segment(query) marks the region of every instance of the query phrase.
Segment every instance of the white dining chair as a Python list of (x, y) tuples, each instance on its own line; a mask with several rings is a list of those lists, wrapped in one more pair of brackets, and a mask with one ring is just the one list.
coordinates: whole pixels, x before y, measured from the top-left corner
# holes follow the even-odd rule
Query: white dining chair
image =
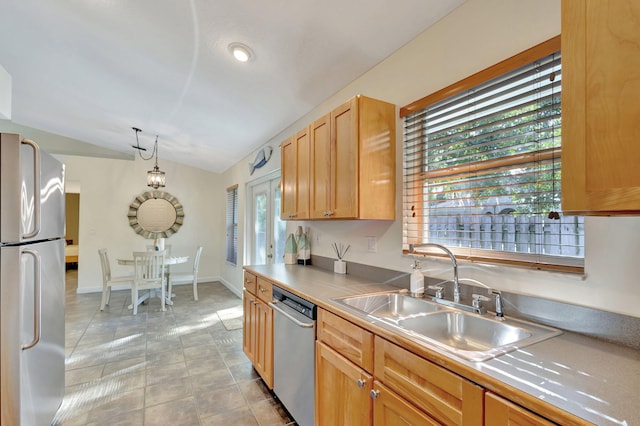
[[(137, 316), (138, 305), (151, 297), (152, 292), (160, 291), (162, 311), (166, 310), (165, 305), (166, 297), (165, 292), (166, 286), (165, 261), (166, 251), (145, 251), (143, 252), (133, 252), (134, 266), (134, 279), (131, 294), (133, 314)], [(148, 290), (144, 295), (140, 296), (139, 291)]]
[(109, 304), (112, 285), (123, 284), (133, 285), (134, 275), (120, 276), (112, 276), (111, 271), (110, 264), (107, 252), (107, 249), (99, 249), (98, 251), (100, 259), (103, 279), (103, 286), (100, 310), (104, 312), (105, 306)]
[(203, 250), (203, 246), (199, 246), (196, 251), (194, 259), (192, 274), (184, 273), (172, 273), (170, 278), (168, 291), (171, 296), (172, 292), (173, 280), (180, 281), (191, 282), (193, 287), (193, 296), (195, 301), (198, 301), (198, 294), (197, 290), (198, 278), (198, 271), (200, 259)]

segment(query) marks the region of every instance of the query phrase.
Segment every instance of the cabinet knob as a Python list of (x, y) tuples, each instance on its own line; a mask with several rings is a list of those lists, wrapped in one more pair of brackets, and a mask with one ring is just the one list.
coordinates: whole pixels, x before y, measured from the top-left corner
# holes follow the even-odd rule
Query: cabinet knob
[(265, 288), (261, 287), (259, 287), (259, 291), (262, 293), (266, 292), (265, 291)]
[(359, 388), (363, 388), (366, 384), (367, 380), (361, 378), (357, 380), (357, 385)]
[(372, 399), (376, 399), (379, 396), (380, 392), (379, 390), (373, 389), (370, 392), (370, 396)]

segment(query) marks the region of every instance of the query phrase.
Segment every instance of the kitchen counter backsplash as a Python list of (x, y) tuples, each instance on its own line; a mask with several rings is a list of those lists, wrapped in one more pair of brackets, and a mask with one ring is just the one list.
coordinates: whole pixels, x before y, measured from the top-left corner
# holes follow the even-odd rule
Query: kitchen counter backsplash
[[(505, 315), (538, 323), (581, 334), (640, 350), (640, 318), (535, 297), (506, 292), (502, 292)], [(358, 263), (348, 262), (347, 274), (402, 289), (409, 289), (409, 273), (402, 272)], [(316, 255), (312, 255), (312, 263), (315, 267), (332, 271), (334, 259)], [(471, 295), (478, 292), (478, 287), (471, 286), (460, 282), (461, 302), (471, 305)], [(444, 283), (441, 279), (425, 277), (425, 288), (429, 285)], [(452, 294), (451, 284), (449, 280), (445, 286), (445, 294)], [(432, 297), (432, 291), (425, 289), (425, 296)], [(487, 302), (488, 309), (493, 310), (491, 302)]]

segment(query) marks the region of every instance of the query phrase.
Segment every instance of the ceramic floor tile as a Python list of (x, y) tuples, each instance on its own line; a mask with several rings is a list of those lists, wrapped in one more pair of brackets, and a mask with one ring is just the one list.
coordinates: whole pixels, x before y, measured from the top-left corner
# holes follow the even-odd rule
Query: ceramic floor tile
[(203, 345), (188, 347), (184, 348), (184, 356), (186, 360), (198, 359), (207, 358), (218, 358), (222, 361), (222, 358), (214, 344), (207, 344)]
[(104, 396), (95, 404), (89, 415), (88, 423), (103, 424), (111, 424), (111, 419), (115, 417), (127, 417), (127, 412), (130, 417), (135, 416), (135, 413), (144, 407), (144, 389), (140, 388), (132, 391), (121, 393), (112, 393)]
[(228, 367), (231, 374), (237, 383), (256, 379), (260, 377), (257, 372), (253, 367), (253, 365), (249, 362), (244, 363), (240, 363)]
[(162, 312), (157, 299), (152, 300), (150, 305), (141, 306), (138, 315), (134, 316), (127, 306), (130, 302), (130, 291), (113, 291), (110, 305), (104, 312), (99, 311), (100, 294), (77, 294), (69, 279), (77, 279), (77, 270), (68, 274), (66, 293), (66, 386), (64, 400), (53, 424), (57, 426), (121, 425), (126, 426), (153, 425), (175, 425), (182, 426), (284, 424), (291, 419), (263, 383), (242, 351), (242, 330), (225, 330), (216, 311), (240, 305), (242, 301), (220, 283), (199, 284), (199, 302), (192, 301), (191, 286), (174, 286), (175, 305)]
[(105, 419), (100, 419), (96, 421), (91, 421), (86, 424), (86, 426), (103, 426), (107, 424), (110, 426), (144, 426), (144, 410), (142, 409), (115, 414), (113, 417), (109, 417), (105, 424)]
[(204, 426), (257, 426), (258, 424), (256, 419), (250, 409), (245, 407), (244, 407), (209, 417), (201, 418), (201, 425)]
[(174, 364), (160, 365), (156, 367), (147, 368), (146, 373), (146, 385), (148, 386), (163, 383), (168, 383), (175, 380), (188, 377), (188, 371), (184, 362), (180, 362)]
[(190, 375), (190, 379), (193, 387), (196, 393), (205, 392), (211, 389), (218, 389), (222, 387), (236, 384), (228, 369), (226, 367), (222, 369), (206, 371), (194, 375)]
[(204, 417), (221, 414), (236, 410), (243, 408), (248, 408), (247, 402), (236, 385), (233, 385), (219, 388), (202, 389), (194, 394), (197, 403), (200, 416)]
[(141, 371), (145, 369), (148, 362), (143, 355), (142, 357), (132, 358), (127, 359), (119, 361), (112, 362), (105, 364), (104, 368), (103, 375), (110, 375), (115, 373), (120, 374), (124, 374), (136, 371)]
[(280, 403), (274, 399), (267, 399), (250, 405), (258, 422), (261, 426), (268, 425), (286, 425), (291, 424), (293, 420)]
[(192, 395), (191, 384), (190, 380), (187, 377), (173, 382), (167, 383), (162, 383), (155, 385), (145, 387), (145, 406), (148, 407), (184, 398)]
[(96, 366), (82, 368), (70, 370), (65, 371), (65, 386), (71, 386), (92, 381), (101, 377), (105, 366), (101, 364)]
[(144, 426), (164, 426), (169, 425), (192, 426), (200, 426), (200, 422), (195, 401), (193, 397), (183, 399), (169, 402), (145, 408), (145, 417)]
[(267, 387), (265, 383), (260, 379), (254, 379), (256, 380), (242, 382), (238, 384), (239, 388), (249, 402), (251, 404), (269, 399), (273, 399), (273, 395)]

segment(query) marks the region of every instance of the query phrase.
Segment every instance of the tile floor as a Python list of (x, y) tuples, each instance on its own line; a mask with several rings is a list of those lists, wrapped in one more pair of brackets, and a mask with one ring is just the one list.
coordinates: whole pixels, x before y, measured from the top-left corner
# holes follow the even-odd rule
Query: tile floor
[(242, 329), (227, 331), (215, 311), (240, 305), (242, 301), (220, 283), (199, 284), (199, 302), (192, 301), (191, 285), (175, 286), (175, 305), (162, 312), (157, 297), (141, 307), (136, 317), (126, 308), (130, 302), (130, 293), (126, 291), (113, 292), (110, 304), (104, 312), (99, 312), (100, 294), (76, 294), (78, 272), (70, 269), (67, 273), (66, 306), (66, 384), (64, 401), (53, 422), (54, 426), (98, 425), (148, 425), (206, 426), (213, 425), (294, 425), (293, 420), (261, 380), (242, 351)]

